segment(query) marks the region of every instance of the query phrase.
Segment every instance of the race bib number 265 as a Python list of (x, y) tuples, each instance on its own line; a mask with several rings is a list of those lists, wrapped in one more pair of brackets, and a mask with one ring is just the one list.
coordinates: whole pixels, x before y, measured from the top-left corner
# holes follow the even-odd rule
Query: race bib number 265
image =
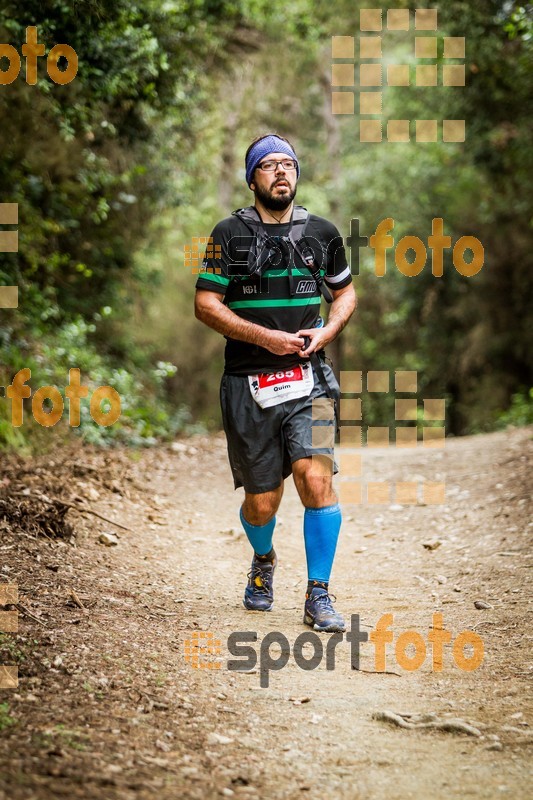
[(248, 376), (251, 394), (260, 407), (267, 408), (291, 400), (307, 396), (311, 393), (314, 383), (313, 373), (309, 364), (302, 364), (288, 370), (269, 373), (263, 373)]

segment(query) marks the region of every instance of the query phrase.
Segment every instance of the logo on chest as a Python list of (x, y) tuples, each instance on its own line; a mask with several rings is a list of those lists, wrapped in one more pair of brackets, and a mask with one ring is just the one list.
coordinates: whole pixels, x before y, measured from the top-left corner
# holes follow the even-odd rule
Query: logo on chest
[(296, 291), (297, 294), (302, 293), (307, 293), (314, 292), (316, 288), (316, 284), (314, 280), (300, 280), (297, 286)]

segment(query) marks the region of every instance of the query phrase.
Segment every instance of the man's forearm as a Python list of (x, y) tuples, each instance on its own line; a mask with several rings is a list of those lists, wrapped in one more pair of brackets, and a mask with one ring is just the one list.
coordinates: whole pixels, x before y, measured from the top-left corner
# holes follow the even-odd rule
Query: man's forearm
[(267, 343), (268, 329), (264, 327), (241, 318), (221, 302), (217, 301), (215, 306), (205, 306), (198, 310), (196, 315), (202, 322), (223, 335), (234, 339), (265, 347)]
[(331, 340), (337, 337), (346, 325), (353, 313), (357, 305), (357, 299), (354, 291), (348, 293), (344, 293), (336, 297), (331, 305), (327, 323), (325, 327), (331, 334)]

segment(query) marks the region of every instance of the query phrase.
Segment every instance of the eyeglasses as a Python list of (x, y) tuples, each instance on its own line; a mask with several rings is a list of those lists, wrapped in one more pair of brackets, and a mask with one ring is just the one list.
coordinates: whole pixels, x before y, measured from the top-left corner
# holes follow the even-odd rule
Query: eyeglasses
[(286, 159), (281, 161), (265, 161), (258, 165), (258, 168), (264, 171), (270, 172), (276, 170), (278, 165), (281, 165), (284, 170), (291, 170), (296, 169), (297, 163), (294, 159)]

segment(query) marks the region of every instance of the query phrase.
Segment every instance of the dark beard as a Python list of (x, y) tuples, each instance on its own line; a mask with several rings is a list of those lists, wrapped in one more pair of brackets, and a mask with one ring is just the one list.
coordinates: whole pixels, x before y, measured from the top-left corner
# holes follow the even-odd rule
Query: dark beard
[(273, 194), (272, 190), (264, 190), (256, 185), (255, 191), (255, 195), (263, 205), (266, 208), (273, 211), (283, 211), (290, 205), (296, 195), (297, 187), (295, 186), (294, 190), (289, 190), (282, 198), (281, 196), (275, 197)]

